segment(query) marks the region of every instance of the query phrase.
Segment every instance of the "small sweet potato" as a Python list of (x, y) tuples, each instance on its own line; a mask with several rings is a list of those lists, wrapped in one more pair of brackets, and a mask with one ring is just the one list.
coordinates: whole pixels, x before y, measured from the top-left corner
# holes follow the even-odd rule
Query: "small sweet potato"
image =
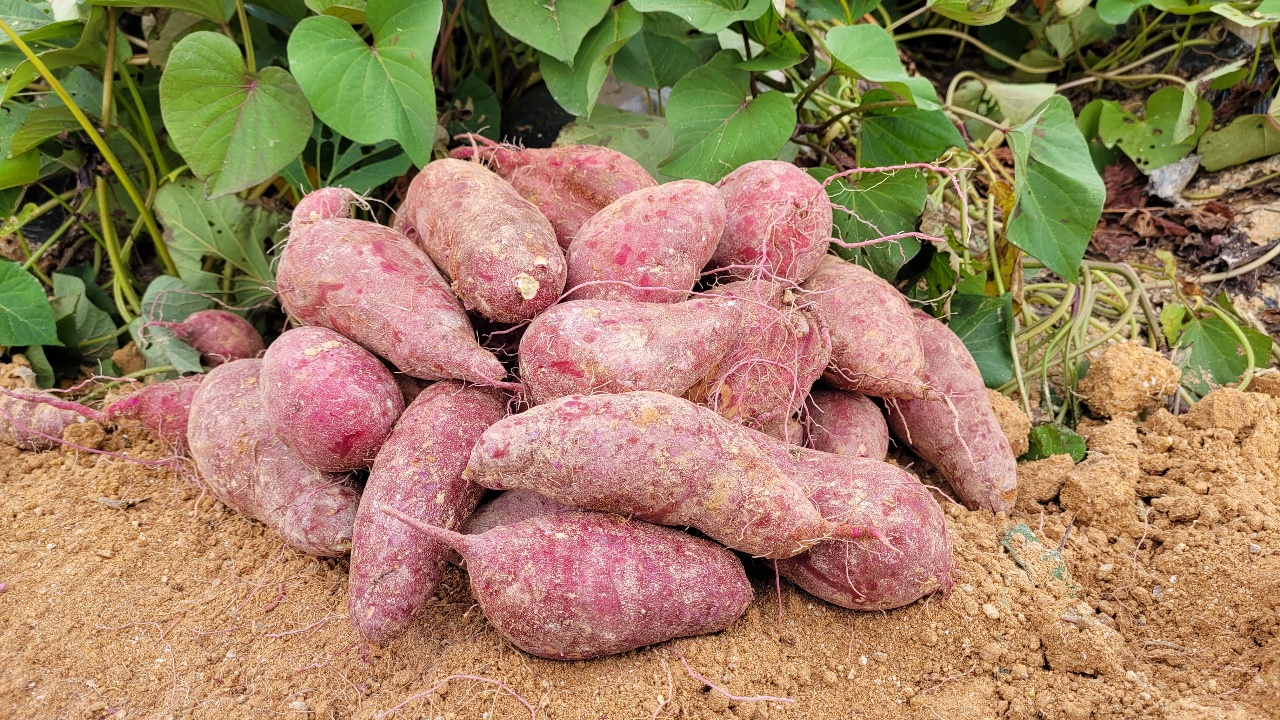
[(529, 320), (558, 300), (565, 287), (566, 264), (552, 225), (533, 204), (524, 198), (506, 181), (478, 163), (448, 158), (428, 163), (413, 180), (394, 225), (416, 240), (448, 280), (466, 308), (497, 322), (516, 323)]
[(328, 187), (319, 189), (305, 195), (295, 207), (289, 224), (293, 229), (323, 219), (351, 217), (351, 205), (363, 200), (350, 189), (338, 187)]
[(268, 422), (259, 379), (262, 359), (242, 359), (212, 369), (195, 393), (190, 415), (198, 420), (188, 427), (188, 445), (208, 491), (219, 501), (251, 518), (263, 522), (281, 535), (287, 544), (303, 552), (320, 556), (340, 556), (349, 550), (359, 494), (350, 476), (322, 472), (308, 465), (274, 435)]
[(583, 224), (608, 204), (628, 193), (657, 184), (644, 168), (632, 158), (609, 148), (591, 145), (578, 145), (547, 148), (523, 148), (514, 145), (500, 144), (482, 136), (471, 134), (463, 138), (471, 144), (456, 148), (450, 153), (453, 158), (466, 160), (478, 157), (515, 188), (519, 194), (534, 204), (552, 224), (561, 248), (566, 249)]
[(97, 413), (92, 410), (58, 398), (48, 393), (27, 389), (13, 390), (0, 390), (0, 442), (23, 450), (40, 451), (55, 448), (65, 429), (71, 425), (90, 419), (96, 419)]
[(233, 360), (260, 357), (266, 348), (261, 335), (248, 320), (234, 313), (219, 309), (209, 309), (193, 313), (181, 322), (151, 322), (146, 325), (168, 327), (180, 339), (199, 352), (204, 365), (214, 367)]
[(800, 484), (825, 517), (831, 521), (873, 527), (884, 533), (883, 541), (829, 539), (794, 557), (777, 561), (780, 573), (805, 590), (831, 603), (857, 610), (882, 610), (900, 607), (934, 592), (948, 592), (952, 584), (953, 556), (943, 512), (930, 492), (919, 480), (902, 469), (877, 460), (785, 446), (769, 438), (757, 435), (759, 444), (792, 480)]
[(560, 303), (535, 319), (525, 330), (519, 349), (521, 378), (536, 404), (569, 395), (652, 390), (680, 396), (713, 368), (740, 334), (743, 303), (730, 299), (696, 299), (674, 304), (632, 303), (591, 299)]
[(574, 661), (620, 653), (667, 640), (721, 631), (741, 617), (751, 602), (753, 592), (740, 560), (730, 551), (711, 542), (674, 530), (603, 513), (569, 512), (540, 516), (475, 535), (463, 535), (417, 521), (393, 509), (387, 513), (452, 546), (465, 560), (473, 594), (489, 622), (513, 645), (537, 657)]
[(831, 362), (823, 377), (827, 383), (839, 388), (877, 397), (894, 398), (916, 398), (930, 395), (921, 377), (924, 365), (924, 351), (911, 319), (912, 310), (902, 295), (891, 285), (868, 270), (834, 256), (824, 256), (818, 270), (802, 286), (808, 293), (806, 300), (814, 303), (830, 329), (832, 349)]
[(461, 477), (472, 448), (483, 430), (506, 414), (505, 400), (498, 392), (452, 381), (437, 383), (423, 391), (405, 411), (376, 458), (355, 521), (348, 593), (348, 617), (361, 639), (384, 647), (401, 634), (438, 587), (450, 549), (435, 538), (426, 537), (376, 508), (388, 506), (420, 522), (450, 530), (459, 529), (480, 500), (484, 490)]
[(833, 213), (831, 203), (822, 184), (791, 163), (769, 160), (762, 160), (744, 164), (721, 179), (716, 185), (726, 202), (727, 220), (724, 234), (710, 262), (713, 268), (729, 267), (732, 275), (745, 278), (758, 266), (771, 275), (799, 283), (814, 273), (826, 252), (832, 232)]
[(819, 388), (812, 391), (807, 401), (810, 443), (814, 449), (839, 455), (852, 455), (883, 461), (887, 456), (889, 444), (889, 431), (883, 414), (873, 402), (863, 395), (847, 391)]
[(488, 428), (473, 450), (464, 477), (491, 489), (532, 489), (570, 508), (620, 513), (658, 524), (695, 528), (731, 548), (757, 556), (773, 558), (790, 557), (828, 536), (859, 536), (866, 530), (826, 522), (797, 485), (786, 477), (746, 435), (746, 430), (687, 400), (660, 393), (643, 391), (620, 394), (564, 397), (505, 419)]
[(941, 398), (922, 400), (901, 400), (886, 403), (889, 426), (895, 437), (906, 444), (916, 454), (934, 466), (948, 481), (962, 502), (970, 508), (983, 508), (993, 512), (1008, 511), (1014, 506), (1017, 493), (1017, 465), (1015, 456), (994, 412), (978, 367), (962, 341), (944, 324), (922, 312), (915, 311), (914, 320), (925, 351), (924, 380)]
[(268, 420), (276, 436), (308, 464), (326, 472), (342, 472), (368, 467), (404, 409), (403, 396), (392, 374), (379, 359), (351, 340), (325, 327), (307, 326), (287, 330), (265, 352), (260, 378)]
[(686, 397), (714, 409), (723, 416), (756, 429), (761, 429), (786, 420), (801, 407), (811, 386), (823, 373), (831, 357), (831, 341), (829, 331), (820, 315), (801, 305), (795, 293), (781, 284), (758, 278), (731, 283), (711, 290), (714, 295), (739, 299), (743, 306), (743, 329), (733, 344), (703, 380), (691, 388)]
[(175, 447), (179, 452), (186, 453), (189, 415), (195, 393), (205, 375), (191, 375), (167, 381), (141, 386), (139, 390), (107, 406), (103, 412), (107, 420), (126, 418), (135, 420), (159, 437)]
[(399, 370), (424, 380), (459, 379), (479, 384), (500, 383), (506, 372), (499, 360), (479, 345), (467, 316), (428, 257), (404, 235), (374, 223), (344, 218), (324, 218), (294, 226), (281, 256), (276, 280), (283, 308), (300, 323), (331, 328), (394, 364)]
[(569, 512), (573, 510), (535, 491), (523, 489), (514, 489), (499, 494), (492, 500), (480, 505), (463, 526), (461, 533), (468, 535), (478, 534), (500, 526), (512, 525), (527, 519), (560, 512)]
[(607, 205), (582, 226), (568, 250), (568, 285), (575, 299), (600, 299), (639, 302), (678, 302), (686, 299), (721, 238), (725, 222), (725, 203), (715, 187), (697, 180), (682, 180), (632, 192)]

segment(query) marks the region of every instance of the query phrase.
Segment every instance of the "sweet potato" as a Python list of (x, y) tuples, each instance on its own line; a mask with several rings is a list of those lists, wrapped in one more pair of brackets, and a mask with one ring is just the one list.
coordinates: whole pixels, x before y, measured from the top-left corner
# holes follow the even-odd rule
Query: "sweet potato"
[(141, 386), (139, 390), (107, 406), (103, 412), (107, 420), (126, 418), (135, 420), (182, 453), (186, 453), (189, 415), (195, 393), (205, 375), (191, 375), (167, 381)]
[(639, 302), (678, 302), (686, 299), (721, 238), (725, 222), (725, 202), (713, 186), (697, 180), (682, 180), (632, 192), (607, 205), (582, 226), (568, 250), (568, 285), (575, 299), (600, 299)]
[(934, 466), (948, 481), (962, 502), (970, 508), (982, 508), (993, 512), (1008, 511), (1014, 506), (1017, 493), (1017, 465), (1015, 456), (994, 412), (978, 367), (962, 341), (945, 325), (925, 313), (915, 311), (914, 320), (925, 351), (924, 379), (942, 398), (922, 400), (901, 400), (886, 403), (889, 426), (895, 437), (906, 444), (917, 455)]
[(40, 451), (55, 448), (63, 432), (68, 426), (94, 418), (98, 415), (92, 410), (58, 398), (51, 394), (29, 389), (14, 390), (0, 390), (0, 442), (23, 450)]
[(348, 592), (348, 617), (361, 639), (384, 647), (403, 632), (439, 584), (450, 549), (436, 539), (424, 536), (376, 508), (387, 505), (421, 522), (451, 530), (459, 529), (478, 503), (485, 490), (461, 478), (472, 448), (484, 429), (506, 415), (506, 401), (497, 391), (451, 382), (439, 382), (424, 390), (403, 414), (375, 460), (356, 516)]
[(489, 622), (513, 645), (537, 657), (566, 660), (585, 659), (620, 653), (667, 640), (724, 630), (744, 613), (752, 600), (752, 589), (740, 561), (732, 552), (711, 542), (678, 531), (627, 519), (614, 514), (571, 512), (540, 516), (475, 535), (463, 535), (426, 524), (393, 510), (389, 513), (455, 548), (465, 560), (473, 594)]
[(716, 185), (726, 202), (727, 218), (724, 234), (709, 264), (715, 268), (729, 267), (732, 275), (745, 278), (758, 266), (770, 275), (800, 283), (814, 273), (826, 252), (832, 232), (833, 213), (831, 203), (822, 184), (791, 163), (769, 160), (762, 160), (744, 164), (721, 179)]
[(687, 393), (688, 399), (713, 408), (723, 416), (758, 430), (786, 420), (801, 406), (812, 384), (822, 375), (831, 357), (831, 336), (821, 316), (800, 305), (795, 294), (780, 283), (755, 279), (736, 282), (711, 290), (716, 295), (740, 299), (743, 304), (743, 329), (734, 343), (711, 372)]
[(888, 454), (889, 440), (889, 431), (883, 414), (873, 402), (863, 395), (847, 391), (819, 388), (812, 391), (807, 401), (810, 443), (814, 449), (839, 455), (852, 455), (883, 461)]
[(326, 327), (308, 326), (288, 330), (273, 342), (263, 358), (260, 379), (268, 420), (276, 436), (308, 464), (326, 472), (342, 472), (368, 467), (404, 409), (402, 394), (391, 372), (374, 356), (358, 344)]
[(459, 379), (479, 384), (498, 384), (506, 374), (500, 362), (477, 343), (468, 317), (424, 252), (399, 232), (373, 223), (344, 218), (328, 218), (294, 225), (280, 259), (276, 280), (283, 308), (300, 323), (331, 328), (394, 364), (401, 371), (424, 380)]
[(351, 218), (351, 206), (362, 199), (349, 189), (338, 187), (329, 187), (316, 190), (304, 196), (294, 209), (290, 223), (291, 228), (295, 229), (303, 225), (315, 222), (322, 219), (341, 218)]
[(233, 360), (260, 357), (266, 348), (261, 335), (247, 319), (228, 311), (217, 309), (197, 311), (181, 322), (151, 322), (146, 325), (168, 327), (180, 339), (199, 352), (204, 365), (214, 367)]
[(740, 334), (743, 303), (730, 299), (696, 299), (674, 304), (643, 304), (591, 299), (560, 303), (535, 319), (525, 330), (519, 349), (521, 379), (537, 404), (568, 395), (652, 390), (680, 396), (713, 368)]
[(497, 497), (479, 506), (463, 526), (461, 533), (469, 535), (478, 534), (500, 526), (512, 525), (527, 519), (560, 512), (569, 512), (573, 510), (532, 490), (516, 489), (500, 493)]
[(696, 528), (726, 546), (757, 556), (775, 558), (792, 556), (828, 536), (860, 536), (866, 529), (826, 522), (798, 486), (787, 478), (746, 435), (746, 430), (687, 400), (660, 393), (643, 391), (611, 395), (568, 396), (504, 419), (488, 429), (473, 450), (464, 477), (491, 489), (532, 489), (564, 505), (578, 509), (620, 513), (658, 524)]
[(497, 322), (516, 323), (531, 319), (559, 299), (565, 287), (566, 271), (565, 260), (551, 223), (507, 182), (478, 163), (448, 158), (428, 163), (412, 181), (404, 202), (397, 214), (396, 227), (415, 239), (448, 280), (466, 308)]
[(930, 396), (921, 376), (924, 365), (924, 351), (911, 319), (911, 309), (902, 295), (891, 285), (866, 269), (833, 256), (825, 256), (817, 271), (801, 286), (809, 293), (806, 300), (814, 303), (830, 329), (832, 348), (831, 363), (823, 376), (827, 383), (839, 388), (877, 397), (894, 398), (913, 398)]
[(529, 148), (497, 143), (482, 136), (471, 134), (463, 138), (471, 144), (455, 148), (450, 156), (459, 159), (479, 158), (514, 187), (519, 194), (534, 204), (552, 224), (561, 248), (566, 249), (583, 224), (608, 204), (628, 193), (657, 184), (644, 168), (632, 158), (609, 148), (591, 145), (578, 145), (547, 148)]
[(219, 501), (251, 518), (263, 522), (281, 535), (287, 544), (303, 552), (320, 556), (340, 556), (350, 549), (353, 525), (359, 494), (350, 476), (323, 472), (309, 466), (273, 434), (267, 419), (259, 377), (262, 359), (245, 359), (229, 362), (212, 370), (196, 391), (191, 408), (191, 417), (199, 419), (188, 427), (188, 445), (208, 491)]
[(825, 518), (836, 522), (875, 527), (884, 534), (883, 541), (861, 540), (826, 540), (798, 556), (777, 561), (780, 574), (821, 599), (855, 610), (883, 610), (903, 606), (931, 593), (950, 591), (954, 562), (943, 511), (925, 486), (916, 477), (886, 462), (848, 455), (839, 455), (786, 446), (764, 436), (755, 436), (761, 446), (792, 480), (801, 485)]

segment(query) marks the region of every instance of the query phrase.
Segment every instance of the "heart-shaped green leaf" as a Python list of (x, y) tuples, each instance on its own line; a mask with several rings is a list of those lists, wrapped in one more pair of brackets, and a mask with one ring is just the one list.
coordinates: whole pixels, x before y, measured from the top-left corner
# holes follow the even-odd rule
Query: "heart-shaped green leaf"
[(565, 126), (555, 142), (555, 146), (584, 145), (597, 145), (610, 148), (626, 155), (635, 160), (661, 183), (669, 179), (658, 170), (658, 164), (670, 154), (673, 144), (672, 138), (665, 119), (657, 116), (637, 114), (617, 109), (607, 105), (600, 105), (589, 119), (581, 118)]
[(795, 110), (787, 96), (778, 91), (768, 91), (752, 99), (749, 90), (749, 72), (734, 67), (741, 59), (736, 51), (721, 51), (707, 64), (684, 77), (673, 87), (667, 108), (667, 120), (674, 139), (674, 150), (660, 168), (669, 176), (715, 182), (733, 169), (747, 162), (774, 158), (790, 137), (796, 122)]
[(650, 16), (645, 18), (645, 27), (617, 52), (614, 64), (614, 73), (619, 81), (655, 89), (670, 87), (702, 63), (696, 52), (681, 40), (651, 31)]
[(590, 31), (583, 41), (571, 66), (548, 55), (542, 55), (540, 68), (549, 90), (561, 107), (577, 116), (590, 116), (611, 66), (614, 55), (642, 28), (642, 16), (626, 3), (607, 13), (602, 22)]
[[(836, 254), (871, 270), (891, 282), (895, 280), (901, 267), (917, 255), (921, 248), (921, 241), (911, 237), (860, 247), (848, 247), (844, 245), (873, 241), (891, 235), (915, 230), (926, 201), (927, 184), (923, 173), (913, 170), (886, 173), (857, 174), (829, 182), (825, 188), (834, 206), (834, 228), (836, 235), (844, 244), (833, 242), (832, 249)], [(834, 174), (829, 168), (813, 168), (807, 172), (822, 182)], [(851, 186), (849, 180), (856, 182), (856, 186)]]
[(603, 19), (611, 4), (608, 0), (488, 0), (488, 7), (493, 19), (505, 32), (543, 53), (566, 63), (572, 63), (581, 43), (588, 32)]
[(419, 168), (430, 161), (436, 126), (436, 101), (431, 69), (432, 55), (442, 15), (442, 0), (371, 0), (364, 11), (375, 41), (371, 48), (345, 21), (326, 16), (308, 18), (299, 23), (289, 38), (288, 51), (291, 68), (320, 120), (344, 136), (364, 144), (396, 139)]
[[(914, 98), (913, 88), (922, 88), (928, 81), (918, 84), (919, 80), (908, 75), (899, 58), (897, 47), (891, 35), (880, 26), (863, 24), (833, 28), (828, 34), (825, 43), (835, 63), (835, 68), (843, 74), (880, 84), (905, 98)], [(931, 86), (927, 92), (932, 95)]]
[(710, 33), (718, 33), (737, 20), (755, 20), (765, 13), (770, 6), (770, 0), (632, 0), (633, 7), (642, 12), (665, 12), (677, 15), (688, 22), (701, 32)]
[(1002, 19), (1015, 0), (934, 0), (928, 4), (931, 10), (947, 18), (972, 26), (980, 26), (993, 24)]
[(1107, 147), (1118, 147), (1145, 173), (1176, 162), (1192, 152), (1200, 136), (1210, 124), (1212, 109), (1204, 99), (1198, 99), (1198, 127), (1185, 142), (1177, 142), (1173, 129), (1178, 122), (1184, 93), (1177, 87), (1167, 87), (1153, 93), (1148, 99), (1145, 118), (1141, 120), (1124, 110), (1114, 101), (1105, 101), (1101, 106), (1098, 118), (1098, 135)]
[[(236, 3), (232, 0), (147, 0), (146, 7), (155, 7), (191, 13), (215, 22), (222, 23), (229, 19)], [(89, 5), (124, 7), (137, 8), (139, 3), (135, 0), (88, 0)]]
[(56, 329), (53, 311), (39, 282), (15, 262), (0, 259), (0, 345), (7, 347), (29, 345), (60, 345)]
[(176, 148), (213, 197), (233, 193), (269, 179), (298, 155), (305, 146), (314, 122), (310, 107), (293, 77), (280, 67), (268, 67), (255, 74), (244, 67), (238, 46), (232, 40), (214, 32), (197, 32), (185, 37), (173, 50), (159, 86), (163, 120)]
[(366, 0), (305, 0), (305, 5), (310, 9), (320, 15), (332, 16), (354, 25), (364, 24), (366, 20), (365, 11), (367, 4)]

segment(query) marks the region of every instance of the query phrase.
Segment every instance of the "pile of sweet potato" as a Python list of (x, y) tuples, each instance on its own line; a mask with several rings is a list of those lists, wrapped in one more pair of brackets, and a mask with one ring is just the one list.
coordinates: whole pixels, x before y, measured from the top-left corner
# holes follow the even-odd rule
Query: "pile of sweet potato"
[[(497, 631), (525, 652), (548, 658), (585, 659), (724, 628), (742, 615), (753, 597), (743, 560), (774, 561), (781, 575), (825, 601), (863, 611), (898, 607), (951, 587), (952, 551), (938, 501), (914, 475), (885, 460), (891, 434), (942, 473), (968, 506), (1007, 511), (1016, 492), (1014, 459), (970, 354), (947, 326), (911, 307), (896, 289), (869, 271), (828, 254), (833, 214), (823, 187), (798, 167), (771, 161), (748, 163), (713, 185), (688, 179), (659, 185), (633, 160), (607, 149), (587, 146), (536, 150), (472, 142), (417, 174), (391, 228), (351, 217), (359, 198), (339, 187), (316, 191), (298, 203), (278, 266), (278, 296), (293, 325), (260, 354), (251, 337), (210, 343), (218, 363), (199, 384), (148, 388), (167, 421), (151, 424), (186, 443), (207, 488), (217, 499), (274, 528), (291, 546), (315, 555), (350, 555), (349, 618), (362, 640), (383, 647), (402, 634), (435, 591), (450, 559), (464, 564), (478, 604)], [(519, 346), (514, 357), (480, 341), (472, 320)], [(59, 435), (55, 420), (75, 421), (75, 408), (40, 407), (47, 435)], [(4, 397), (0, 412), (27, 413), (25, 398)]]

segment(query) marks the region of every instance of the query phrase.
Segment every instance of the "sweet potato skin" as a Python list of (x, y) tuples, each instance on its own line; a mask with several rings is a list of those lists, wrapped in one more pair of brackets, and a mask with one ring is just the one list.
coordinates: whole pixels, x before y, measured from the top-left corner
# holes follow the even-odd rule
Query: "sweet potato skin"
[(472, 590), (486, 617), (509, 642), (528, 653), (543, 658), (566, 660), (586, 659), (619, 653), (675, 638), (716, 632), (727, 628), (747, 610), (753, 594), (740, 560), (730, 551), (714, 543), (675, 530), (604, 513), (567, 512), (536, 517), (475, 535), (452, 535), (451, 541), (465, 560)]
[(347, 337), (389, 361), (405, 373), (426, 380), (459, 379), (479, 384), (499, 383), (506, 373), (498, 359), (478, 345), (469, 319), (430, 260), (412, 241), (390, 228), (358, 220), (336, 218), (319, 220), (293, 228), (277, 269), (277, 286), (284, 309), (302, 324), (324, 326)]
[(531, 489), (574, 509), (614, 512), (662, 525), (693, 527), (729, 547), (760, 557), (789, 557), (836, 531), (820, 514), (795, 483), (789, 480), (745, 434), (746, 430), (689, 401), (661, 393), (643, 391), (620, 394), (564, 397), (507, 418), (489, 428), (474, 448), (464, 476), (484, 487), (501, 490)]
[(570, 301), (556, 305), (535, 319), (524, 332), (519, 351), (521, 378), (536, 405), (569, 395), (650, 390), (680, 396), (715, 366), (739, 336), (744, 304), (731, 299), (695, 299), (675, 304), (633, 303), (591, 299)]
[(681, 180), (627, 194), (602, 209), (582, 226), (568, 250), (568, 286), (574, 299), (600, 299), (636, 302), (678, 302), (686, 299), (721, 238), (725, 222), (725, 202), (714, 186), (696, 180)]
[(461, 530), (462, 534), (471, 535), (485, 532), (496, 527), (516, 524), (530, 518), (561, 512), (571, 512), (572, 509), (534, 491), (523, 489), (515, 489), (501, 493), (492, 500), (480, 505), (468, 519)]
[(565, 259), (550, 222), (506, 181), (476, 162), (446, 158), (429, 163), (412, 181), (404, 203), (397, 213), (396, 227), (415, 239), (448, 280), (466, 308), (500, 323), (518, 323), (532, 318), (558, 300), (565, 287), (566, 271)]
[(214, 367), (233, 360), (260, 357), (266, 348), (261, 335), (247, 319), (228, 311), (217, 308), (195, 312), (179, 323), (156, 323), (169, 327), (181, 339), (200, 353), (202, 362), (207, 366)]
[(305, 195), (295, 207), (291, 217), (290, 226), (296, 228), (322, 219), (343, 218), (351, 218), (351, 205), (358, 200), (358, 196), (351, 190), (339, 187), (329, 187), (318, 189)]
[(895, 437), (906, 444), (916, 454), (939, 470), (965, 505), (995, 512), (1009, 511), (1017, 499), (1017, 464), (1007, 437), (1002, 430), (994, 412), (978, 367), (962, 341), (944, 324), (917, 310), (914, 320), (925, 349), (924, 379), (942, 398), (926, 400), (900, 400), (886, 404), (889, 426)]
[(800, 555), (777, 561), (781, 574), (812, 594), (834, 604), (857, 610), (884, 610), (904, 606), (929, 594), (951, 590), (954, 559), (943, 512), (926, 487), (916, 477), (890, 464), (871, 459), (785, 446), (765, 437), (757, 436), (761, 445), (792, 479), (801, 485), (826, 518), (830, 520), (878, 528), (884, 535), (883, 540), (824, 540)]
[(499, 392), (446, 380), (426, 388), (405, 411), (374, 462), (355, 521), (348, 591), (348, 617), (360, 638), (382, 647), (401, 635), (438, 586), (451, 548), (434, 538), (426, 537), (377, 508), (388, 505), (422, 522), (452, 530), (460, 528), (479, 502), (484, 490), (461, 477), (472, 448), (484, 429), (506, 415), (506, 401)]
[(464, 138), (474, 144), (454, 148), (450, 157), (465, 160), (478, 158), (514, 187), (519, 194), (534, 204), (552, 224), (561, 248), (566, 249), (584, 223), (608, 204), (632, 191), (657, 186), (656, 182), (641, 165), (631, 158), (610, 148), (590, 145), (578, 145), (547, 148), (528, 148), (496, 143), (479, 135), (469, 135)]
[(109, 405), (104, 412), (107, 419), (114, 420), (125, 418), (136, 420), (153, 433), (172, 445), (180, 452), (185, 453), (187, 449), (187, 434), (190, 410), (195, 393), (205, 375), (192, 375), (143, 386), (137, 391)]
[[(783, 161), (762, 160), (744, 164), (721, 179), (716, 185), (726, 202), (727, 220), (724, 234), (710, 262), (714, 268), (739, 265), (764, 268), (769, 275), (800, 283), (814, 273), (826, 252), (832, 232), (833, 213), (830, 201), (822, 185), (797, 166)], [(752, 273), (751, 267), (729, 270), (730, 274), (744, 278)]]
[(69, 407), (57, 407), (41, 400), (59, 400), (51, 394), (29, 389), (20, 389), (0, 393), (0, 442), (23, 450), (42, 451), (56, 447), (66, 427), (79, 422), (84, 422), (92, 411), (85, 407), (84, 415)]
[(715, 296), (738, 299), (742, 302), (743, 328), (715, 368), (685, 396), (689, 399), (712, 408), (725, 417), (756, 429), (771, 428), (791, 417), (803, 404), (811, 386), (823, 373), (831, 357), (831, 341), (829, 331), (821, 316), (801, 304), (795, 294), (781, 284), (760, 278), (731, 283), (711, 290)]
[(887, 456), (889, 445), (889, 431), (884, 415), (872, 401), (860, 394), (846, 391), (823, 388), (814, 388), (806, 402), (808, 410), (810, 445), (816, 450), (839, 455), (851, 455), (883, 461)]
[(368, 467), (404, 409), (403, 397), (392, 373), (373, 355), (359, 345), (336, 332), (323, 327), (306, 326), (288, 330), (274, 341), (264, 356), (260, 378), (268, 420), (276, 436), (308, 464), (326, 472), (343, 472)]
[(912, 311), (905, 299), (894, 287), (868, 270), (834, 256), (824, 256), (818, 270), (802, 286), (830, 328), (832, 347), (831, 363), (822, 378), (834, 387), (877, 397), (894, 398), (926, 397), (930, 394), (921, 377), (924, 365), (924, 352), (919, 338), (910, 319)]
[(227, 363), (212, 370), (196, 391), (190, 413), (199, 420), (188, 427), (188, 445), (208, 491), (221, 502), (251, 518), (263, 522), (282, 536), (286, 543), (302, 552), (319, 556), (340, 556), (349, 550), (359, 493), (349, 476), (323, 472), (309, 466), (273, 434), (267, 419), (259, 377), (262, 359), (244, 359)]

